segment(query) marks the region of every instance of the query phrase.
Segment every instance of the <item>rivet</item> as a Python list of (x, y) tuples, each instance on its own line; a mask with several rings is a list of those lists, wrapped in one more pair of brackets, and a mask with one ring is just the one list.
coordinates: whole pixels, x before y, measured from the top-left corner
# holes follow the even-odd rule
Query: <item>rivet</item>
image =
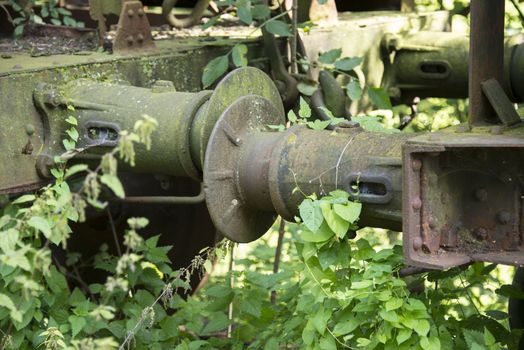
[(135, 13), (134, 12), (132, 9), (129, 9), (127, 12), (127, 13), (129, 17), (133, 17)]
[(412, 167), (413, 171), (418, 171), (420, 170), (422, 166), (422, 162), (418, 159), (414, 159), (412, 162)]
[(505, 211), (500, 211), (497, 215), (497, 220), (498, 220), (500, 224), (504, 224), (504, 225), (509, 223), (511, 218), (511, 214), (509, 212)]
[(34, 125), (30, 124), (27, 124), (25, 128), (26, 134), (29, 136), (33, 135), (35, 133), (35, 129)]
[(483, 202), (485, 202), (487, 199), (488, 195), (487, 191), (483, 188), (480, 188), (475, 191), (475, 197), (478, 201)]
[(422, 204), (420, 198), (416, 198), (412, 200), (411, 205), (412, 203), (412, 208), (415, 210), (419, 210), (421, 208)]
[(415, 237), (413, 241), (413, 248), (415, 251), (419, 251), (422, 247), (423, 242), (421, 237)]
[(133, 35), (132, 37), (131, 35), (127, 37), (126, 40), (128, 44), (129, 45), (133, 45), (134, 41)]
[(140, 44), (141, 43), (144, 41), (144, 37), (143, 34), (139, 33), (137, 36), (137, 40)]
[(436, 226), (436, 221), (435, 217), (431, 216), (428, 219), (428, 224), (430, 228), (434, 229)]
[(142, 17), (144, 14), (144, 10), (141, 8), (137, 10), (137, 13), (139, 17)]
[(473, 233), (475, 237), (479, 240), (484, 240), (488, 237), (488, 233), (486, 229), (484, 228), (476, 228)]

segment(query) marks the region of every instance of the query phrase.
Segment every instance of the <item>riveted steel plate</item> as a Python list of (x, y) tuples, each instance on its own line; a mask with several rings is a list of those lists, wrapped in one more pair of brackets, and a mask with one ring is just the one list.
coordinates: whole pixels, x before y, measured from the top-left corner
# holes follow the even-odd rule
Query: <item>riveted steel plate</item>
[(524, 139), (513, 133), (505, 135), (491, 135), (483, 133), (444, 133), (424, 135), (410, 140), (403, 147), (404, 182), (403, 191), (403, 210), (404, 250), (407, 264), (431, 268), (447, 268), (475, 261), (485, 261), (515, 265), (524, 265), (524, 223), (522, 219), (524, 198)]

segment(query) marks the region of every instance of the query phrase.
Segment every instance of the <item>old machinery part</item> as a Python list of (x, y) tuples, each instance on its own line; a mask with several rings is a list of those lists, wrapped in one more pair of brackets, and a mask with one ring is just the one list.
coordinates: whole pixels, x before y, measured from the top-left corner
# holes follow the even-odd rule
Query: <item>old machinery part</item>
[(113, 45), (113, 50), (116, 52), (125, 52), (141, 50), (146, 50), (155, 48), (155, 44), (152, 37), (149, 21), (144, 11), (142, 3), (139, 1), (131, 0), (133, 1), (124, 1), (122, 4), (122, 8)]
[(403, 150), (404, 176), (403, 197), (403, 234), (405, 258), (409, 264), (431, 268), (446, 268), (476, 261), (488, 261), (516, 265), (524, 265), (523, 186), (522, 182), (524, 151), (523, 127), (506, 129), (503, 134), (500, 125), (482, 129), (477, 128), (469, 132), (444, 132), (421, 135), (407, 141)]
[(470, 16), (469, 84), (468, 92), (469, 102), (469, 121), (471, 125), (487, 123), (493, 124), (497, 123), (496, 115), (492, 105), (483, 91), (481, 84), (487, 80), (492, 79), (502, 83), (503, 79), (504, 59), (504, 32), (505, 10), (505, 1), (493, 1), (471, 0), (470, 7), (471, 11)]
[(208, 7), (210, 0), (199, 0), (193, 8), (191, 14), (184, 18), (177, 18), (173, 12), (173, 10), (178, 0), (163, 0), (162, 5), (162, 13), (165, 18), (169, 24), (176, 28), (186, 28), (195, 25), (199, 23), (204, 13)]
[(262, 108), (263, 114), (256, 109), (266, 104), (263, 100), (255, 102), (256, 98), (246, 97), (241, 102), (247, 106), (241, 106), (240, 100), (223, 114), (211, 136), (206, 153), (204, 168), (204, 184), (206, 192), (206, 201), (213, 221), (218, 230), (234, 241), (245, 242), (255, 240), (267, 231), (277, 213), (287, 220), (293, 220), (304, 197), (302, 193), (315, 193), (322, 195), (338, 188), (348, 191), (353, 198), (365, 204), (360, 223), (365, 226), (383, 227), (400, 230), (401, 224), (401, 186), (401, 144), (412, 135), (399, 133), (390, 134), (368, 133), (359, 128), (337, 128), (334, 132), (313, 130), (298, 126), (281, 133), (268, 131), (266, 125), (281, 122), (281, 114), (270, 114), (268, 108)]
[(117, 202), (133, 203), (152, 204), (179, 205), (190, 205), (203, 203), (205, 200), (205, 194), (202, 183), (198, 194), (194, 196), (127, 196), (124, 198), (115, 198), (114, 201)]
[[(240, 97), (249, 94), (265, 97), (282, 116), (284, 112), (278, 91), (273, 83), (265, 73), (253, 67), (245, 67), (234, 71), (224, 78), (214, 91), (202, 91), (197, 93), (177, 92), (170, 81), (158, 81), (150, 88), (146, 88), (99, 82), (85, 79), (75, 80), (65, 85), (59, 85), (42, 83), (38, 84), (33, 94), (34, 103), (40, 112), (42, 127), (41, 135), (37, 135), (43, 142), (40, 151), (29, 154), (34, 160), (38, 173), (43, 180), (51, 178), (50, 170), (54, 165), (54, 157), (65, 152), (61, 141), (70, 125), (65, 120), (70, 116), (74, 116), (78, 122), (77, 129), (80, 135), (76, 148), (79, 153), (76, 158), (86, 161), (97, 159), (109, 148), (116, 146), (122, 130), (132, 130), (136, 121), (147, 115), (154, 117), (161, 126), (151, 135), (154, 140), (150, 152), (140, 145), (136, 150), (136, 165), (133, 171), (137, 172), (189, 177), (200, 181), (205, 148), (210, 134), (218, 118), (227, 107)], [(8, 193), (17, 192), (10, 183), (11, 179), (3, 179), (1, 191)], [(33, 125), (31, 135), (36, 134)]]
[[(386, 51), (394, 54), (391, 67), (385, 73), (390, 86), (400, 89), (402, 101), (407, 101), (417, 97), (433, 97), (464, 98), (468, 97), (468, 77), (469, 37), (460, 34), (441, 32), (421, 32), (403, 36), (395, 35), (386, 35), (383, 42)], [(517, 35), (506, 38), (504, 48), (504, 74), (501, 83), (506, 93), (513, 102), (524, 102), (524, 35)]]

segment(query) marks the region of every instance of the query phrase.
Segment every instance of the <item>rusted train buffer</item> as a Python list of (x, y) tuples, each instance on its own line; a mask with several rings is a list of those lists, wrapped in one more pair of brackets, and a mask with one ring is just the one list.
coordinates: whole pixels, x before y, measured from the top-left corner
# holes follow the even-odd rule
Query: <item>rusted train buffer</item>
[[(269, 131), (267, 125), (285, 123), (284, 112), (278, 90), (266, 74), (254, 68), (243, 68), (233, 72), (223, 79), (214, 91), (191, 93), (176, 92), (169, 83), (158, 82), (151, 89), (83, 80), (70, 81), (66, 86), (40, 84), (34, 89), (33, 98), (43, 120), (44, 130), (42, 149), (34, 154), (39, 179), (50, 178), (53, 157), (63, 152), (61, 141), (68, 124), (64, 120), (71, 114), (77, 118), (80, 137), (77, 147), (83, 150), (78, 157), (83, 161), (95, 159), (116, 144), (119, 131), (129, 129), (144, 113), (156, 117), (161, 127), (154, 133), (153, 150), (137, 149), (135, 171), (167, 174), (203, 180), (207, 206), (215, 227), (226, 236), (237, 242), (250, 242), (266, 232), (278, 214), (288, 220), (292, 220), (304, 195), (292, 191), (297, 185), (305, 193), (324, 194), (337, 188), (347, 190), (353, 198), (364, 204), (359, 225), (404, 230), (404, 246), (407, 263), (415, 266), (442, 268), (465, 264), (471, 261), (491, 261), (518, 265), (523, 264), (522, 187), (524, 132), (519, 119), (501, 125), (477, 126), (470, 130), (461, 126), (439, 133), (417, 135), (404, 133), (370, 133), (358, 127), (339, 127), (332, 131), (319, 131), (296, 125), (284, 132)], [(3, 183), (4, 191), (14, 192), (9, 183)], [(177, 197), (164, 199), (177, 203)]]

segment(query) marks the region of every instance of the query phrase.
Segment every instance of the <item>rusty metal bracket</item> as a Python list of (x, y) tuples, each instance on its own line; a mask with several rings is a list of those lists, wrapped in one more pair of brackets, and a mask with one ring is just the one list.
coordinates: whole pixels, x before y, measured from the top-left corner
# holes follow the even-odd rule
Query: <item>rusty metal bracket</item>
[(446, 133), (422, 135), (408, 141), (403, 147), (403, 212), (404, 252), (407, 263), (414, 266), (443, 269), (476, 261), (487, 261), (515, 265), (524, 265), (523, 178), (524, 141), (521, 128), (517, 128), (503, 135), (491, 135), (477, 131), (469, 133)]
[(513, 105), (499, 83), (496, 79), (489, 79), (481, 83), (482, 89), (485, 95), (499, 118), (505, 126), (511, 126), (516, 124), (520, 122), (521, 120)]
[(116, 52), (127, 52), (139, 50), (151, 49), (156, 48), (153, 39), (149, 22), (145, 13), (141, 2), (132, 0), (133, 1), (126, 1), (122, 4), (122, 8), (114, 41), (113, 50)]

